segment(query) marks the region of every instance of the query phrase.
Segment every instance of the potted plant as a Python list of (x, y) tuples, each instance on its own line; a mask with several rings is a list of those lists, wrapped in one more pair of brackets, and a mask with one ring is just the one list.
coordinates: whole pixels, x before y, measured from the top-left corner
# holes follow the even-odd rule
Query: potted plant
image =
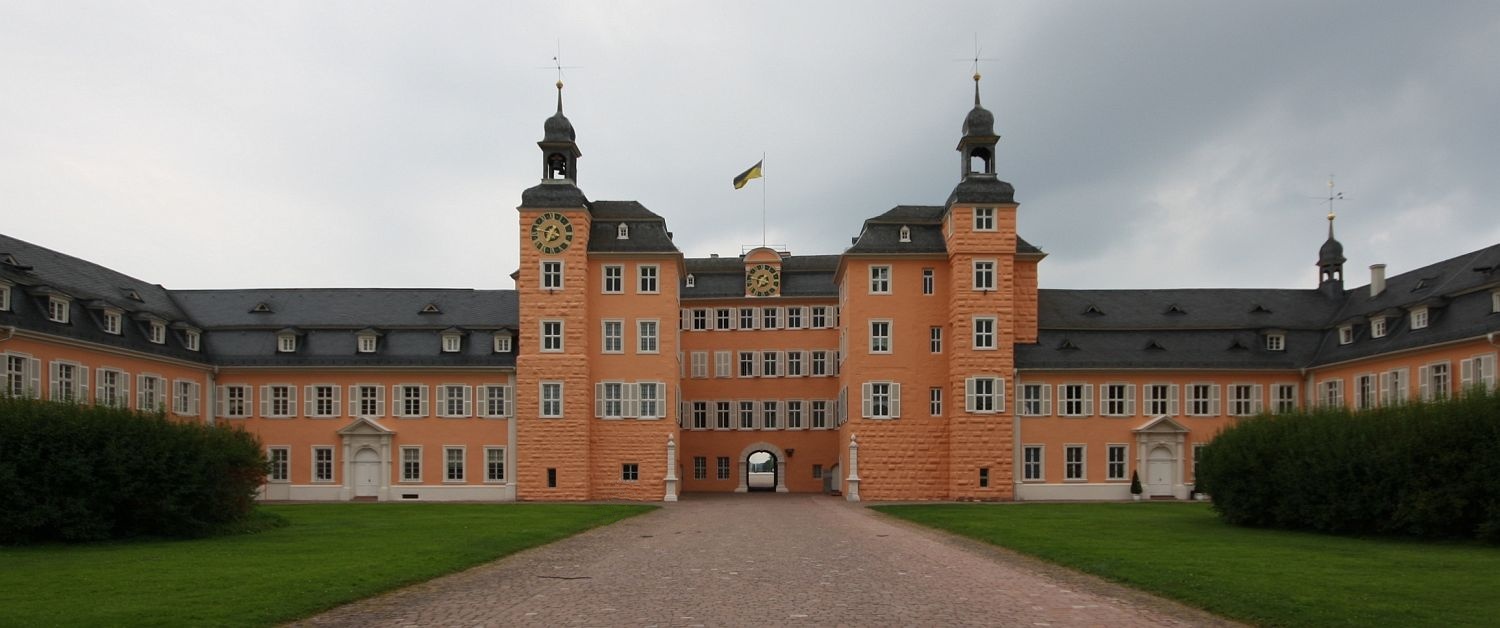
[(1130, 490), (1133, 501), (1140, 501), (1142, 497), (1143, 488), (1136, 471), (1132, 471)]

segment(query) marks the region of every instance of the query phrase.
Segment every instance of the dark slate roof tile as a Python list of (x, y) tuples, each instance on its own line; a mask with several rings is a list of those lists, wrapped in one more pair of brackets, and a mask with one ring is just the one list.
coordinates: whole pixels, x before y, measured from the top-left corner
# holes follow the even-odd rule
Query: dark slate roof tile
[(955, 187), (946, 204), (948, 206), (958, 203), (972, 204), (979, 203), (1014, 203), (1014, 188), (1010, 183), (998, 180), (992, 176), (978, 175), (972, 175)]
[[(515, 328), (519, 323), (518, 296), (514, 290), (354, 288), (345, 289), (292, 288), (276, 289), (186, 290), (172, 292), (195, 322), (207, 329), (224, 328), (339, 327), (351, 329), (374, 327), (384, 329), (406, 327), (441, 328), (456, 326), (472, 329)], [(251, 312), (258, 303), (266, 303), (273, 310), (268, 313)], [(421, 313), (428, 304), (438, 305), (439, 313)]]
[[(1340, 304), (1314, 290), (1255, 289), (1081, 290), (1043, 289), (1039, 291), (1039, 327), (1046, 329), (1133, 330), (1172, 329), (1324, 329)], [(1182, 314), (1168, 313), (1174, 304)], [(1103, 314), (1090, 313), (1090, 307)], [(1256, 311), (1257, 306), (1270, 312)]]
[(1019, 344), (1015, 346), (1017, 369), (1206, 369), (1293, 370), (1305, 365), (1315, 352), (1322, 334), (1318, 331), (1288, 331), (1285, 351), (1266, 351), (1262, 336), (1252, 330), (1158, 330), (1042, 330), (1037, 344)]
[(521, 207), (532, 208), (584, 208), (588, 206), (589, 201), (580, 189), (570, 183), (559, 181), (555, 182), (545, 182), (523, 191)]

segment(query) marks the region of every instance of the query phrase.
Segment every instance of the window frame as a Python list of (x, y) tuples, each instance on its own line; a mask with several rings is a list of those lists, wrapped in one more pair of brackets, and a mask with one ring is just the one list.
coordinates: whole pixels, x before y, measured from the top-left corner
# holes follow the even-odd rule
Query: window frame
[(290, 447), (281, 445), (266, 446), (268, 464), (267, 483), (290, 483), (290, 468), (291, 464)]
[(893, 340), (892, 335), (893, 321), (889, 319), (871, 319), (868, 324), (869, 334), (868, 353), (873, 354), (893, 354)]
[(942, 339), (943, 330), (943, 326), (931, 326), (929, 334), (929, 349), (931, 354), (941, 354), (942, 350), (943, 338)]
[(976, 259), (971, 261), (972, 275), (972, 281), (971, 290), (981, 292), (991, 292), (997, 290), (997, 276), (998, 262), (994, 259)]
[[(335, 482), (336, 475), (335, 466), (335, 451), (333, 446), (321, 445), (315, 445), (311, 447), (313, 465), (312, 465), (310, 481), (316, 484), (330, 484)], [(327, 460), (323, 459), (323, 454), (327, 454)]]
[(1414, 309), (1410, 312), (1410, 327), (1413, 331), (1427, 328), (1430, 323), (1430, 315), (1428, 307), (1423, 307)]
[[(538, 418), (563, 418), (565, 413), (564, 402), (564, 381), (543, 380), (538, 382), (539, 390)], [(548, 391), (555, 391), (555, 395), (550, 395)], [(549, 411), (549, 407), (555, 407), (555, 411)]]
[(872, 264), (868, 266), (868, 275), (869, 279), (868, 288), (868, 293), (872, 295), (888, 295), (892, 294), (892, 287), (893, 277), (892, 266), (888, 264)]
[(107, 309), (103, 311), (102, 322), (102, 328), (105, 333), (113, 335), (123, 335), (123, 312), (116, 310)]
[(1045, 482), (1045, 446), (1040, 444), (1022, 444), (1022, 482), (1039, 483)]
[[(1129, 444), (1109, 443), (1106, 447), (1106, 481), (1129, 481)], [(1120, 454), (1116, 461), (1116, 453)]]
[[(401, 445), (399, 449), (400, 476), (399, 483), (421, 483), (423, 471), (423, 449), (421, 445)], [(408, 452), (415, 452), (415, 459), (409, 459)]]
[(650, 264), (636, 264), (637, 276), (636, 294), (659, 294), (661, 281), (660, 266), (654, 263)]
[(637, 333), (636, 354), (660, 354), (660, 323), (659, 319), (636, 319)]
[[(977, 315), (972, 317), (971, 322), (972, 335), (971, 340), (971, 349), (978, 351), (992, 351), (998, 349), (998, 316), (990, 315)], [(987, 331), (981, 327), (988, 327)]]
[(623, 294), (623, 276), (624, 266), (616, 264), (606, 264), (601, 266), (601, 294)]
[(935, 294), (935, 268), (922, 268), (922, 294), (925, 296), (931, 296)]
[[(467, 482), (467, 463), (466, 446), (458, 445), (443, 445), (443, 454), (443, 480), (444, 484), (461, 484)], [(454, 453), (459, 454), (455, 461)]]
[(1064, 445), (1064, 463), (1063, 482), (1087, 482), (1087, 444), (1069, 443)]
[(992, 232), (996, 231), (996, 209), (993, 207), (976, 207), (973, 211), (973, 231), (978, 232)]
[(47, 319), (51, 322), (62, 324), (70, 324), (71, 314), (70, 299), (54, 295), (49, 295), (48, 300), (46, 314)]
[[(507, 482), (506, 464), (508, 456), (506, 446), (483, 446), (485, 473), (483, 483), (502, 484)], [(497, 452), (499, 461), (494, 459)], [(498, 478), (495, 472), (498, 468)]]
[(564, 290), (564, 261), (559, 259), (543, 259), (539, 261), (540, 273), (539, 289), (546, 292)]
[(600, 353), (605, 354), (623, 354), (623, 329), (624, 319), (602, 319), (600, 323), (601, 327), (601, 334)]
[[(565, 349), (565, 321), (560, 319), (543, 319), (539, 323), (541, 341), (539, 345), (539, 351), (543, 353), (562, 353)], [(549, 326), (556, 326), (556, 332), (549, 332)]]

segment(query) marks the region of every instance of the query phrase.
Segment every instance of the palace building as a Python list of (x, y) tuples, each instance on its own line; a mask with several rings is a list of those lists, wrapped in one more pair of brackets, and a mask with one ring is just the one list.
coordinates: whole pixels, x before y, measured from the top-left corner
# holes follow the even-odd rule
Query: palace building
[(839, 254), (797, 255), (762, 247), (735, 257), (685, 258), (664, 219), (638, 202), (589, 200), (580, 186), (580, 145), (561, 104), (543, 126), (540, 184), (521, 192), (517, 218), (520, 259), (513, 290), (367, 289), (170, 290), (28, 242), (0, 235), (0, 344), (5, 394), (163, 411), (180, 420), (239, 426), (259, 435), (272, 466), (261, 496), (271, 500), (674, 500), (684, 493), (756, 490), (841, 494), (852, 500), (964, 500), (1125, 499), (1137, 472), (1148, 496), (1184, 499), (1192, 492), (1197, 449), (1239, 418), (1320, 404), (1366, 408), (1459, 394), (1469, 386), (1495, 386), (1500, 336), (1500, 244), (1386, 278), (1383, 265), (1373, 265), (1368, 286), (1346, 289), (1342, 246), (1330, 231), (1317, 257), (1318, 281), (1306, 289), (1049, 290), (1038, 287), (1044, 251), (1018, 235), (1014, 187), (996, 177), (994, 117), (980, 105), (977, 75), (974, 105), (963, 120), (955, 186), (947, 199), (932, 206), (898, 206), (865, 220), (850, 246)]

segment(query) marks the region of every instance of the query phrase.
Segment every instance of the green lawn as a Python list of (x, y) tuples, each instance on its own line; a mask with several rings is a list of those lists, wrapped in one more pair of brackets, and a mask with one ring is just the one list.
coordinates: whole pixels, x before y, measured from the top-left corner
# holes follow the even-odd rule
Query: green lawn
[(1475, 544), (1339, 537), (1308, 533), (1242, 528), (1221, 523), (1206, 504), (1129, 503), (1125, 504), (1057, 504), (880, 506), (878, 511), (1004, 547), (1171, 598), (1231, 618), (1256, 624), (1295, 626), (1493, 626), (1500, 621), (1500, 548)]
[(186, 541), (153, 541), (66, 546), (0, 548), (0, 625), (104, 625), (265, 626), (297, 618), (344, 603), (471, 566), (651, 510), (652, 506), (616, 505), (486, 504), (328, 504), (262, 506), (265, 510), (285, 517), (291, 525), (255, 534)]

